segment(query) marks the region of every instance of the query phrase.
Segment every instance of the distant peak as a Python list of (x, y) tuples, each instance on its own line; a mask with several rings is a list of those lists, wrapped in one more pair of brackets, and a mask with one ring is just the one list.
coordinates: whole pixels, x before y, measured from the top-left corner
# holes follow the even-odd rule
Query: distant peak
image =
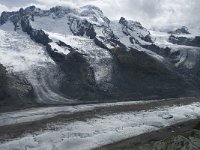
[(86, 5), (80, 8), (82, 8), (82, 9), (95, 10), (101, 12), (102, 12), (100, 8), (96, 6), (92, 5)]
[(171, 34), (190, 34), (189, 29), (185, 26), (183, 26), (173, 31), (168, 32)]
[(30, 6), (24, 9), (27, 10), (35, 10), (36, 8), (37, 7), (33, 5), (31, 6)]
[(127, 26), (133, 26), (141, 28), (143, 28), (141, 24), (142, 23), (140, 23), (136, 21), (131, 20), (127, 20), (123, 17), (121, 17), (119, 21), (120, 24)]

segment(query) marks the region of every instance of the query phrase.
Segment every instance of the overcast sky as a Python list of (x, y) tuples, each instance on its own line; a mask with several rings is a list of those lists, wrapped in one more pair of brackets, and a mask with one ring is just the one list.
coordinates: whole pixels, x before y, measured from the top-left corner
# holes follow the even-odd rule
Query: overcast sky
[(200, 26), (200, 0), (0, 0), (0, 12), (4, 11), (13, 10), (19, 9), (19, 7), (24, 7), (35, 4), (39, 7), (43, 8), (47, 8), (58, 5), (69, 5), (75, 7), (77, 7), (89, 4), (95, 5), (101, 8), (106, 16), (114, 20), (118, 19), (122, 16), (129, 19), (134, 20), (141, 22), (144, 26), (149, 27), (157, 27), (189, 25)]

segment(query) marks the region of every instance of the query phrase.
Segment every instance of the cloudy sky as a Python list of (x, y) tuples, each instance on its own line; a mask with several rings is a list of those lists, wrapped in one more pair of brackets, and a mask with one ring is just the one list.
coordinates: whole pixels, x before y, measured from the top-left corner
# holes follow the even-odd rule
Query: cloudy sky
[(123, 16), (129, 19), (136, 20), (140, 22), (147, 27), (163, 27), (178, 26), (182, 25), (191, 26), (191, 25), (196, 26), (200, 24), (200, 0), (0, 0), (0, 12), (4, 11), (13, 10), (19, 9), (19, 7), (25, 7), (29, 5), (36, 5), (42, 8), (48, 8), (57, 5), (62, 5), (76, 7), (89, 4), (95, 5), (101, 8), (106, 16), (114, 20), (118, 19)]

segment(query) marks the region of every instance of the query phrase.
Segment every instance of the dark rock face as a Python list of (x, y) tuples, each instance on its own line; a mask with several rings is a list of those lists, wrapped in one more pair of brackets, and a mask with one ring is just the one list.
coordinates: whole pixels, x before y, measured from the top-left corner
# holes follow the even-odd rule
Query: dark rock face
[(179, 28), (174, 31), (167, 32), (170, 34), (190, 34), (188, 28), (184, 26), (180, 27), (182, 28)]
[(102, 91), (95, 82), (94, 73), (84, 56), (76, 52), (72, 49), (70, 49), (71, 53), (66, 56), (58, 53), (52, 50), (50, 46), (47, 47), (48, 51), (53, 59), (61, 68), (65, 73), (65, 77), (63, 78), (63, 82), (60, 88), (63, 94), (71, 98), (74, 98), (85, 101), (95, 100), (99, 100), (101, 101), (105, 99), (115, 100), (122, 99), (145, 99), (174, 97), (185, 96), (190, 96), (193, 90), (196, 91), (190, 85), (185, 82), (183, 78), (170, 70), (143, 52), (139, 52), (133, 49), (128, 52), (125, 47), (123, 47), (116, 49), (112, 49), (111, 53), (114, 59), (114, 67), (111, 84), (114, 86), (107, 91)]
[(36, 30), (31, 27), (28, 17), (27, 18), (26, 16), (22, 18), (21, 21), (21, 26), (23, 31), (30, 35), (31, 39), (33, 39), (35, 41), (44, 45), (46, 45), (50, 42), (52, 41), (48, 38), (48, 34), (47, 36), (44, 31), (40, 30)]
[(18, 76), (15, 76), (7, 73), (4, 67), (0, 64), (0, 109), (1, 107), (0, 112), (7, 111), (12, 111), (16, 109), (20, 109), (22, 108), (34, 106), (36, 103), (34, 100), (34, 98), (36, 98), (33, 88), (29, 82), (25, 79)]
[(177, 37), (173, 35), (172, 34), (169, 38), (169, 42), (171, 42), (171, 43), (180, 45), (195, 46), (200, 47), (200, 37), (198, 36), (197, 36), (194, 38), (179, 37)]
[(4, 12), (6, 11), (2, 12), (0, 19), (0, 24), (4, 24), (7, 20), (8, 22), (9, 17), (15, 14), (14, 12)]
[(91, 24), (86, 20), (78, 20), (73, 18), (71, 19), (70, 20), (70, 25), (69, 25), (71, 30), (74, 35), (80, 36), (84, 36), (84, 34), (91, 38), (92, 40), (96, 35), (96, 34), (94, 30), (93, 25)]
[(57, 64), (61, 67), (62, 71), (64, 71), (65, 75), (61, 84), (60, 89), (62, 93), (71, 98), (73, 98), (85, 101), (95, 100), (99, 100), (104, 99), (110, 97), (104, 91), (100, 90), (96, 83), (93, 70), (92, 69), (86, 59), (82, 54), (76, 52), (71, 49), (71, 53), (66, 56), (53, 51), (50, 46), (47, 46), (48, 51), (51, 56)]
[(163, 48), (160, 47), (154, 44), (150, 44), (152, 45), (142, 45), (142, 47), (150, 50), (164, 57), (169, 57), (171, 49), (169, 47)]
[[(145, 29), (139, 22), (129, 21), (127, 20), (123, 17), (121, 17), (119, 21), (119, 23), (123, 25), (123, 28), (122, 29), (124, 34), (128, 36), (129, 35), (131, 35), (129, 31), (127, 30), (133, 31), (138, 28), (138, 29), (143, 30), (147, 32), (148, 32), (148, 34), (144, 36), (140, 35), (139, 36), (141, 39), (147, 42), (153, 43), (152, 42), (152, 40), (150, 36), (150, 32)], [(140, 44), (138, 41), (137, 44), (139, 43)], [(134, 38), (133, 36), (132, 39)]]
[(143, 52), (139, 52), (133, 49), (128, 52), (124, 49), (113, 49), (112, 52), (115, 58), (115, 66), (113, 74), (113, 82), (115, 89), (113, 89), (113, 94), (117, 97), (146, 99), (157, 98), (174, 97), (190, 95), (192, 93), (186, 91), (194, 90), (187, 84), (182, 77), (181, 77), (169, 70), (164, 66)]
[(63, 69), (66, 75), (64, 80), (65, 84), (62, 84), (61, 90), (65, 93), (71, 97), (80, 99), (85, 100), (95, 100), (93, 99), (99, 100), (105, 97), (106, 97), (105, 93), (99, 89), (96, 83), (93, 70), (92, 69), (87, 62), (85, 58), (78, 53), (75, 52), (68, 55), (63, 64), (62, 62)]
[(153, 43), (152, 42), (152, 40), (150, 34), (144, 37), (141, 37), (141, 39), (147, 42)]
[(8, 79), (6, 75), (7, 74), (5, 69), (0, 63), (0, 99), (1, 101), (7, 98), (8, 96), (7, 85), (8, 87)]
[(45, 45), (47, 45), (50, 41), (51, 43), (51, 41), (48, 36), (49, 35), (46, 35), (44, 31), (40, 30), (35, 30), (33, 29), (31, 33), (30, 31), (30, 37), (37, 42), (42, 44)]
[[(198, 58), (194, 58), (195, 60), (195, 65), (191, 68), (187, 68), (184, 63), (179, 65), (178, 67), (173, 67), (173, 64), (175, 64), (179, 63), (181, 58), (183, 58), (180, 56), (184, 54), (181, 51), (181, 50), (172, 51), (171, 49), (167, 47), (165, 48), (161, 48), (153, 44), (151, 45), (146, 45), (142, 47), (149, 49), (162, 56), (166, 59), (167, 59), (167, 62), (165, 63), (168, 68), (170, 68), (170, 70), (173, 70), (182, 76), (183, 79), (190, 84), (190, 86), (196, 87), (196, 89), (199, 89), (200, 85), (200, 81), (199, 77), (200, 73), (200, 59)], [(185, 54), (188, 59), (190, 56), (191, 55), (186, 52)], [(197, 90), (196, 94), (193, 95), (198, 95), (198, 90)], [(190, 50), (189, 48), (188, 50)]]
[(200, 36), (196, 36), (193, 40), (192, 43), (195, 43), (193, 44), (200, 47)]
[(112, 46), (117, 47), (125, 48), (127, 47), (114, 37), (110, 39), (106, 39), (102, 37), (95, 37), (94, 39), (94, 43), (98, 46), (102, 48), (110, 51), (110, 50), (102, 41), (108, 40), (106, 41), (110, 43), (111, 43)]

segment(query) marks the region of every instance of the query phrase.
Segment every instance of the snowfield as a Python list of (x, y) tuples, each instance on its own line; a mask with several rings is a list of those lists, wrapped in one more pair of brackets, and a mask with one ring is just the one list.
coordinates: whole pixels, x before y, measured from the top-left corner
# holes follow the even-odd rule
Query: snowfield
[[(70, 100), (60, 95), (59, 93), (55, 92), (55, 90), (62, 77), (62, 72), (60, 72), (58, 67), (54, 61), (50, 57), (47, 53), (44, 46), (35, 42), (25, 33), (20, 30), (14, 32), (14, 26), (11, 22), (7, 22), (7, 23), (1, 26), (0, 27), (0, 63), (5, 66), (8, 72), (15, 75), (19, 75), (28, 80), (32, 85), (38, 97), (37, 101), (43, 103), (62, 103), (73, 102)], [(58, 76), (56, 80), (54, 76)], [(49, 72), (53, 72), (50, 75)], [(51, 89), (52, 86), (55, 89)]]
[(85, 121), (77, 121), (70, 123), (54, 124), (58, 129), (54, 131), (50, 130), (42, 131), (32, 134), (28, 134), (23, 137), (11, 140), (0, 144), (0, 149), (6, 150), (10, 150), (17, 149), (24, 150), (28, 149), (35, 150), (47, 150), (52, 149), (61, 150), (65, 149), (70, 150), (87, 150), (118, 141), (134, 136), (144, 133), (156, 130), (177, 123), (200, 117), (200, 103), (191, 103), (193, 104), (182, 106), (177, 106), (161, 108), (154, 109), (146, 111), (135, 112), (114, 114), (105, 116), (100, 116), (97, 118), (89, 119)]
[(32, 70), (33, 67), (45, 67), (47, 63), (55, 64), (45, 51), (45, 47), (35, 42), (25, 33), (21, 31), (15, 32), (14, 29), (14, 25), (9, 22), (0, 27), (0, 63), (2, 63), (6, 67), (9, 72), (23, 72)]

